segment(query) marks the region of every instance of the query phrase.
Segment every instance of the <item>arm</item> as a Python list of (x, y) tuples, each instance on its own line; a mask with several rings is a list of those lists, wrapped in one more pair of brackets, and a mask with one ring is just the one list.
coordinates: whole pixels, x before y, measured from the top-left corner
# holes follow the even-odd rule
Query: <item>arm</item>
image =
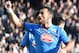
[(72, 41), (70, 42), (68, 42), (65, 47), (60, 49), (59, 53), (66, 53), (68, 51), (72, 51), (72, 50), (74, 46), (74, 42)]
[(71, 51), (73, 49), (74, 45), (74, 41), (71, 41), (69, 42), (65, 45), (67, 46), (61, 49), (65, 49), (67, 51)]
[(61, 48), (60, 53), (67, 52), (67, 51), (71, 51), (73, 49), (74, 45), (74, 41), (69, 40), (69, 39), (66, 32), (62, 29), (60, 31), (60, 36), (61, 42), (62, 40), (65, 45), (65, 47), (63, 48)]
[[(6, 8), (8, 12), (11, 17), (10, 21), (11, 19), (14, 23), (15, 25), (16, 23), (16, 26), (24, 28), (29, 31), (32, 31), (33, 28), (34, 29), (39, 27), (39, 25), (37, 24), (24, 22), (23, 24), (23, 21), (19, 19), (13, 11), (11, 7), (11, 2), (9, 1), (7, 1), (5, 5), (5, 9)], [(9, 4), (9, 8), (8, 6)], [(31, 29), (31, 30), (30, 30), (30, 29)]]
[(15, 14), (12, 9), (8, 9), (12, 11), (9, 13), (10, 18), (11, 16), (10, 20), (12, 20), (14, 24), (18, 27), (23, 27), (23, 21), (18, 18)]
[(5, 7), (11, 17), (11, 20), (17, 25), (15, 26), (22, 27), (23, 27), (23, 23), (16, 15), (13, 11), (11, 7), (12, 7), (11, 3), (12, 2), (8, 1), (5, 3)]

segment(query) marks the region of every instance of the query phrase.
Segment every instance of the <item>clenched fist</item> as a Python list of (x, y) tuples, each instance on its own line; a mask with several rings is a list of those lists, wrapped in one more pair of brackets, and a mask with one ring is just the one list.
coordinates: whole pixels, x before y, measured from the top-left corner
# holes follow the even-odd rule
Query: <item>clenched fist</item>
[(12, 5), (10, 1), (7, 1), (5, 4), (5, 8), (8, 9), (12, 7)]
[(13, 12), (12, 7), (11, 9), (12, 5), (10, 1), (6, 1), (5, 3), (5, 7), (8, 13), (9, 13)]

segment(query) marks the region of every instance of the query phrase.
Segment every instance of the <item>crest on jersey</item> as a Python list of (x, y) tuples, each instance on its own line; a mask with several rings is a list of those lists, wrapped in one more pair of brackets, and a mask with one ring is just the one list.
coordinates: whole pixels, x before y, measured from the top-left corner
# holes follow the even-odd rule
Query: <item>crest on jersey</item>
[(54, 41), (54, 39), (53, 35), (47, 33), (43, 33), (45, 34), (41, 35), (41, 40), (44, 42), (49, 43)]
[(58, 31), (55, 29), (53, 29), (53, 32), (56, 33)]

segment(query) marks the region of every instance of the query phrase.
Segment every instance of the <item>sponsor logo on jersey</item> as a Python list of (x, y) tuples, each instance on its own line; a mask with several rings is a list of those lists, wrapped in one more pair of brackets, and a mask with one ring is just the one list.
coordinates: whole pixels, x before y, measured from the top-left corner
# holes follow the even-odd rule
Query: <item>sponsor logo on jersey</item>
[(44, 42), (49, 43), (54, 41), (54, 39), (53, 35), (46, 33), (45, 33), (41, 36), (41, 40)]

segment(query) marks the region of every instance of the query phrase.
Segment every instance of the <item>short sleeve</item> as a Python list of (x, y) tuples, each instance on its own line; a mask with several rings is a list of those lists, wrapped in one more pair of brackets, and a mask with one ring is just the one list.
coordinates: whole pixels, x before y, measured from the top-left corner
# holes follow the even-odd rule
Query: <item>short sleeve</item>
[(64, 29), (61, 28), (59, 32), (60, 34), (60, 40), (64, 42), (62, 43), (68, 43), (70, 40), (68, 36), (67, 35), (67, 34)]
[(37, 24), (25, 22), (23, 25), (24, 25), (24, 29), (28, 31), (32, 31), (30, 32), (34, 31), (32, 30), (39, 27), (39, 25)]

